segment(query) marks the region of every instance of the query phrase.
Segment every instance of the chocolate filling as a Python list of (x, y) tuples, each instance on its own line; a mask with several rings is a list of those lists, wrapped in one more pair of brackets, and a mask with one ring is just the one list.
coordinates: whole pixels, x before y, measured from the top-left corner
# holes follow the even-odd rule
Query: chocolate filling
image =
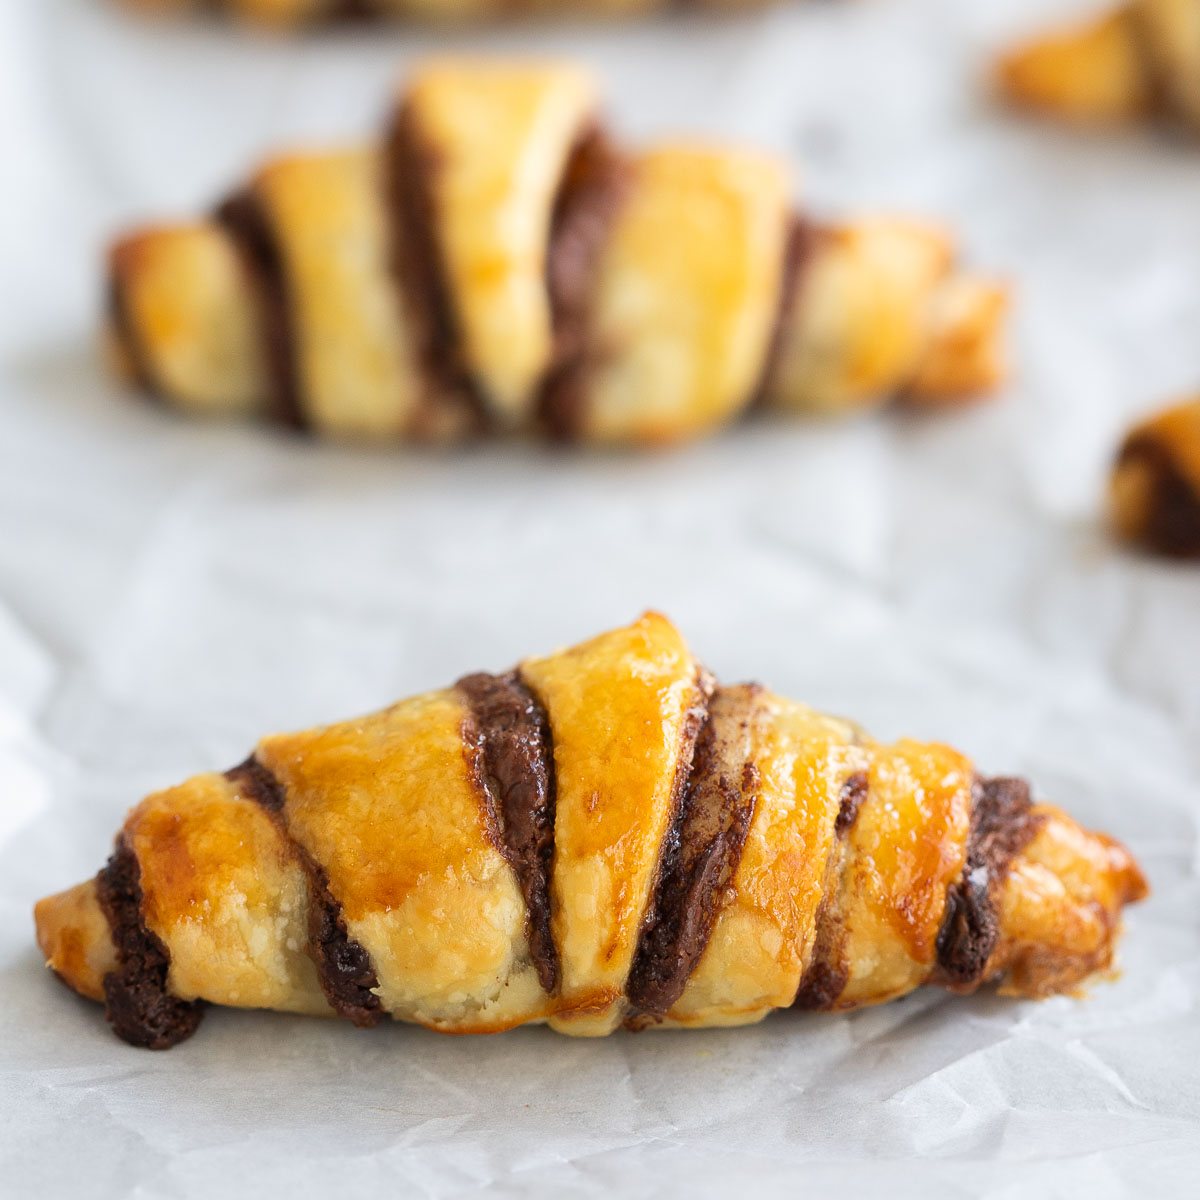
[(296, 429), (307, 428), (296, 364), (295, 341), (284, 265), (277, 241), (263, 205), (251, 188), (233, 195), (218, 207), (215, 218), (227, 231), (245, 262), (253, 287), (268, 371), (271, 407), (279, 422)]
[(153, 1049), (167, 1049), (192, 1036), (203, 1017), (204, 1001), (183, 1001), (168, 992), (169, 949), (145, 923), (139, 861), (124, 835), (118, 837), (114, 852), (96, 878), (97, 898), (108, 923), (120, 968), (107, 974), (103, 981), (107, 1018), (118, 1037), (133, 1045)]
[(355, 23), (365, 20), (378, 18), (380, 13), (375, 0), (333, 0), (333, 6), (329, 17), (330, 21)]
[(844, 839), (856, 822), (861, 805), (867, 797), (869, 788), (869, 777), (867, 771), (859, 771), (850, 775), (843, 783), (839, 796), (839, 808), (835, 823), (835, 835), (840, 839)]
[(756, 800), (759, 776), (751, 760), (754, 719), (761, 689), (751, 686), (714, 691), (712, 678), (705, 673), (700, 677), (700, 699), (686, 715), (681, 736), (683, 746), (675, 783), (672, 820), (665, 835), (656, 879), (641, 927), (625, 990), (632, 1012), (625, 1025), (636, 1029), (662, 1018), (679, 998), (707, 945), (741, 855)]
[(961, 879), (948, 889), (945, 913), (936, 943), (937, 963), (934, 981), (953, 988), (971, 988), (980, 983), (1001, 934), (996, 902), (1013, 857), (1029, 843), (1042, 821), (1031, 813), (1030, 786), (1023, 780), (1006, 778), (976, 779), (973, 787), (972, 812), (966, 859)]
[(816, 917), (817, 932), (810, 961), (801, 980), (792, 1006), (804, 1010), (829, 1010), (842, 993), (849, 978), (849, 969), (842, 952), (846, 935), (837, 908), (837, 895), (844, 856), (843, 843), (853, 828), (862, 806), (869, 794), (869, 777), (866, 771), (857, 771), (845, 779), (840, 790), (838, 811), (835, 823), (836, 843), (829, 856), (821, 901), (818, 906)]
[(433, 195), (439, 164), (436, 152), (423, 137), (411, 104), (402, 104), (385, 139), (384, 182), (386, 202), (391, 213), (392, 261), (393, 274), (408, 300), (408, 308), (415, 323), (423, 369), (435, 398), (457, 396), (467, 401), (482, 429), (489, 424), (485, 399), (463, 356), (458, 321), (445, 273), (443, 253), (438, 235), (439, 219)]
[(779, 304), (763, 367), (750, 407), (757, 408), (765, 404), (783, 351), (787, 330), (797, 303), (803, 274), (811, 263), (819, 247), (828, 235), (826, 228), (798, 215), (792, 215), (787, 233), (781, 277)]
[(1147, 86), (1149, 114), (1161, 121), (1174, 121), (1182, 118), (1175, 90), (1175, 84), (1170, 66), (1160, 53), (1148, 19), (1138, 4), (1125, 7), (1120, 16), (1126, 24), (1137, 57), (1140, 61), (1143, 78)]
[(308, 880), (309, 894), (308, 927), (308, 951), (316, 966), (323, 992), (334, 1011), (361, 1027), (373, 1026), (384, 1016), (380, 1000), (373, 990), (379, 984), (366, 948), (350, 937), (340, 903), (330, 890), (327, 873), (287, 829), (285, 806), (286, 794), (275, 775), (252, 755), (245, 762), (226, 772), (226, 776), (246, 797), (258, 803), (271, 817), (292, 846)]
[(556, 994), (560, 980), (560, 965), (550, 923), (550, 878), (554, 844), (555, 801), (556, 797), (552, 739), (548, 717), (541, 704), (515, 671), (507, 675), (471, 674), (455, 684), (467, 701), (470, 715), (463, 733), (468, 762), (496, 834), (497, 848), (514, 870), (525, 901), (527, 942), (539, 980), (547, 994)]
[(1150, 474), (1152, 481), (1148, 505), (1139, 540), (1152, 551), (1172, 557), (1200, 557), (1200, 496), (1178, 467), (1168, 448), (1148, 434), (1136, 434), (1125, 441), (1118, 458), (1118, 467), (1135, 463), (1141, 464)]
[(589, 366), (589, 332), (596, 276), (601, 255), (617, 211), (628, 188), (629, 170), (603, 129), (595, 123), (583, 131), (570, 154), (553, 210), (546, 262), (546, 282), (552, 313), (554, 344), (551, 365), (544, 380), (538, 402), (539, 416), (550, 435), (560, 441), (577, 438), (584, 415), (584, 378)]

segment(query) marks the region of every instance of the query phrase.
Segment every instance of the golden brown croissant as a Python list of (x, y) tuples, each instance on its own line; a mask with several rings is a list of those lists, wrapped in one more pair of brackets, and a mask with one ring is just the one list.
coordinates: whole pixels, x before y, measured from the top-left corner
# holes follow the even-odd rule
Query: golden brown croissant
[(1128, 0), (1122, 7), (1082, 26), (1035, 40), (1008, 53), (998, 65), (998, 84), (1010, 99), (1030, 108), (1073, 120), (1106, 122), (1134, 120), (1158, 115), (1200, 128), (1200, 0)]
[(757, 1021), (775, 1007), (839, 1010), (886, 1001), (928, 982), (965, 993), (996, 980), (1008, 993), (1035, 997), (1070, 989), (1111, 962), (1122, 906), (1146, 894), (1140, 870), (1122, 845), (1031, 799), (1023, 781), (979, 777), (965, 757), (946, 746), (908, 741), (879, 745), (853, 726), (750, 685), (720, 686), (699, 666), (669, 620), (650, 613), (631, 625), (499, 675), (477, 674), (348, 724), (265, 738), (242, 766), (151, 795), (130, 813), (107, 866), (93, 879), (36, 905), (37, 935), (50, 967), (76, 991), (104, 1002), (116, 1033), (134, 1044), (165, 1048), (192, 1033), (207, 1003), (345, 1016), (363, 1026), (388, 1015), (445, 1032), (493, 1032), (536, 1021), (573, 1035), (603, 1035), (618, 1027), (735, 1025)]
[(1200, 398), (1167, 409), (1136, 426), (1126, 435), (1113, 468), (1110, 495), (1113, 524), (1120, 537), (1157, 553), (1179, 558), (1200, 557)]
[[(329, 21), (398, 20), (426, 23), (461, 24), (525, 17), (590, 15), (602, 18), (631, 17), (667, 8), (675, 0), (122, 0), (128, 8), (155, 15), (215, 11), (258, 26), (285, 29)], [(765, 7), (772, 0), (688, 0), (692, 5), (705, 11), (730, 12)]]
[(197, 413), (267, 412), (320, 433), (365, 438), (454, 437), (476, 429), (540, 429), (589, 442), (662, 443), (699, 435), (744, 413), (757, 400), (784, 409), (849, 413), (901, 394), (917, 405), (950, 403), (992, 387), (1002, 374), (1003, 287), (957, 270), (945, 235), (912, 222), (881, 218), (835, 229), (799, 221), (789, 209), (787, 172), (774, 158), (746, 151), (677, 145), (632, 155), (618, 150), (600, 129), (590, 79), (571, 67), (466, 62), (437, 62), (416, 73), (381, 149), (292, 156), (271, 162), (208, 222), (139, 231), (116, 244), (111, 257), (111, 339), (123, 372), (168, 403)]

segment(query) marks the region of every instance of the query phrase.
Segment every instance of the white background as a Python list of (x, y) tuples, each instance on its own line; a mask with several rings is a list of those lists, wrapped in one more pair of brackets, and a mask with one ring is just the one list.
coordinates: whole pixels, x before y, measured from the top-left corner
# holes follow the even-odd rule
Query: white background
[[(884, 0), (786, 7), (741, 21), (662, 19), (630, 28), (558, 27), (449, 38), (396, 30), (270, 40), (203, 23), (156, 26), (120, 16), (100, 0), (2, 0), (0, 21), (0, 1195), (57, 1197), (370, 1194), (456, 1195), (743, 1194), (777, 1195), (1194, 1195), (1200, 1164), (1200, 570), (1142, 561), (1110, 546), (1099, 515), (1105, 472), (1120, 430), (1132, 416), (1200, 385), (1200, 148), (1150, 131), (1079, 137), (1001, 113), (982, 84), (988, 58), (1007, 38), (1085, 4), (1043, 0)], [(213, 1011), (195, 1039), (165, 1055), (131, 1050), (43, 970), (32, 936), (31, 902), (97, 870), (125, 809), (149, 789), (238, 761), (262, 732), (345, 716), (628, 620), (648, 605), (672, 614), (711, 668), (856, 717), (884, 738), (905, 733), (957, 743), (987, 770), (1027, 774), (1045, 796), (1128, 841), (1150, 874), (1155, 896), (1130, 915), (1119, 982), (1041, 1004), (923, 995), (851, 1017), (778, 1015), (756, 1029), (572, 1041), (538, 1029), (487, 1039), (449, 1039), (402, 1026), (363, 1032), (318, 1020)], [(1014, 383), (988, 407), (925, 421), (888, 414), (843, 427), (764, 420), (668, 457), (610, 456), (495, 445), (433, 456), (330, 448), (257, 428), (191, 425), (141, 403), (105, 379), (93, 349), (104, 243), (123, 224), (204, 209), (269, 149), (369, 134), (406, 62), (445, 44), (579, 54), (603, 73), (613, 125), (632, 141), (682, 132), (756, 141), (795, 158), (804, 200), (820, 215), (894, 209), (943, 217), (960, 229), (969, 259), (1012, 279), (1016, 298)]]

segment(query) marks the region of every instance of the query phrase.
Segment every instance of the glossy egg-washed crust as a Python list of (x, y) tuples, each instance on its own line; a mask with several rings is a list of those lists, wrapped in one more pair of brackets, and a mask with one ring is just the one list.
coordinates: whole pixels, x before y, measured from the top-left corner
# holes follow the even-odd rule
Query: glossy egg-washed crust
[(1155, 553), (1178, 558), (1200, 558), (1200, 397), (1174, 406), (1139, 423), (1127, 433), (1113, 467), (1110, 488), (1110, 507), (1114, 529), (1122, 539)]
[(129, 814), (112, 857), (97, 877), (36, 905), (37, 937), (51, 969), (78, 993), (104, 1002), (115, 1031), (134, 1044), (165, 1048), (193, 1032), (207, 1003), (334, 1015), (368, 1026), (386, 1014), (444, 1032), (481, 1034), (539, 1021), (570, 1035), (602, 1035), (619, 1027), (736, 1025), (756, 1021), (777, 1007), (839, 1010), (891, 1000), (929, 982), (967, 993), (987, 982), (1024, 997), (1071, 990), (1111, 964), (1122, 906), (1145, 895), (1143, 876), (1125, 848), (1031, 797), (1021, 780), (981, 778), (956, 750), (907, 740), (881, 746), (846, 721), (825, 716), (754, 685), (720, 686), (699, 666), (673, 624), (652, 612), (631, 625), (499, 675), (479, 675), (349, 723), (264, 739), (244, 764), (149, 796)]
[(789, 173), (776, 158), (743, 150), (680, 144), (628, 154), (603, 133), (590, 77), (571, 66), (436, 61), (415, 72), (380, 145), (362, 150), (288, 156), (267, 164), (206, 222), (141, 229), (118, 241), (110, 256), (109, 338), (119, 372), (168, 404), (193, 413), (266, 414), (322, 434), (370, 439), (457, 438), (485, 431), (534, 430), (586, 442), (655, 445), (703, 435), (761, 404), (788, 410), (851, 414), (898, 398), (923, 407), (955, 404), (994, 388), (1004, 373), (1002, 335), (1007, 299), (1003, 286), (957, 270), (952, 245), (939, 228), (882, 217), (840, 227), (806, 223), (791, 210)]
[[(157, 15), (214, 12), (263, 28), (287, 29), (334, 21), (395, 20), (431, 24), (462, 24), (522, 18), (585, 16), (620, 19), (662, 10), (679, 0), (121, 0), (124, 6), (138, 12)], [(763, 8), (772, 0), (685, 0), (696, 9), (720, 12), (735, 12)]]
[(1167, 119), (1200, 132), (1200, 0), (1131, 0), (1086, 23), (1037, 38), (1004, 54), (997, 67), (998, 86), (1007, 99), (1035, 111), (1079, 122), (1119, 123), (1150, 119)]

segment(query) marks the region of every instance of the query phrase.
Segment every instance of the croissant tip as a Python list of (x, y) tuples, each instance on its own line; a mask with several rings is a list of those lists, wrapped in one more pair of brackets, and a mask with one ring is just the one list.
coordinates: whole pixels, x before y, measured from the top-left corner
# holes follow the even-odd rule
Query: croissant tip
[(1114, 534), (1120, 541), (1166, 557), (1184, 559), (1200, 557), (1200, 398), (1174, 405), (1138, 424), (1124, 437), (1111, 470), (1108, 495), (1108, 522)]
[(1029, 39), (1003, 52), (992, 66), (992, 87), (1007, 104), (1031, 112), (1081, 124), (1103, 125), (1128, 121), (1144, 116), (1152, 105), (1143, 53), (1126, 10), (1118, 10), (1089, 23)]

